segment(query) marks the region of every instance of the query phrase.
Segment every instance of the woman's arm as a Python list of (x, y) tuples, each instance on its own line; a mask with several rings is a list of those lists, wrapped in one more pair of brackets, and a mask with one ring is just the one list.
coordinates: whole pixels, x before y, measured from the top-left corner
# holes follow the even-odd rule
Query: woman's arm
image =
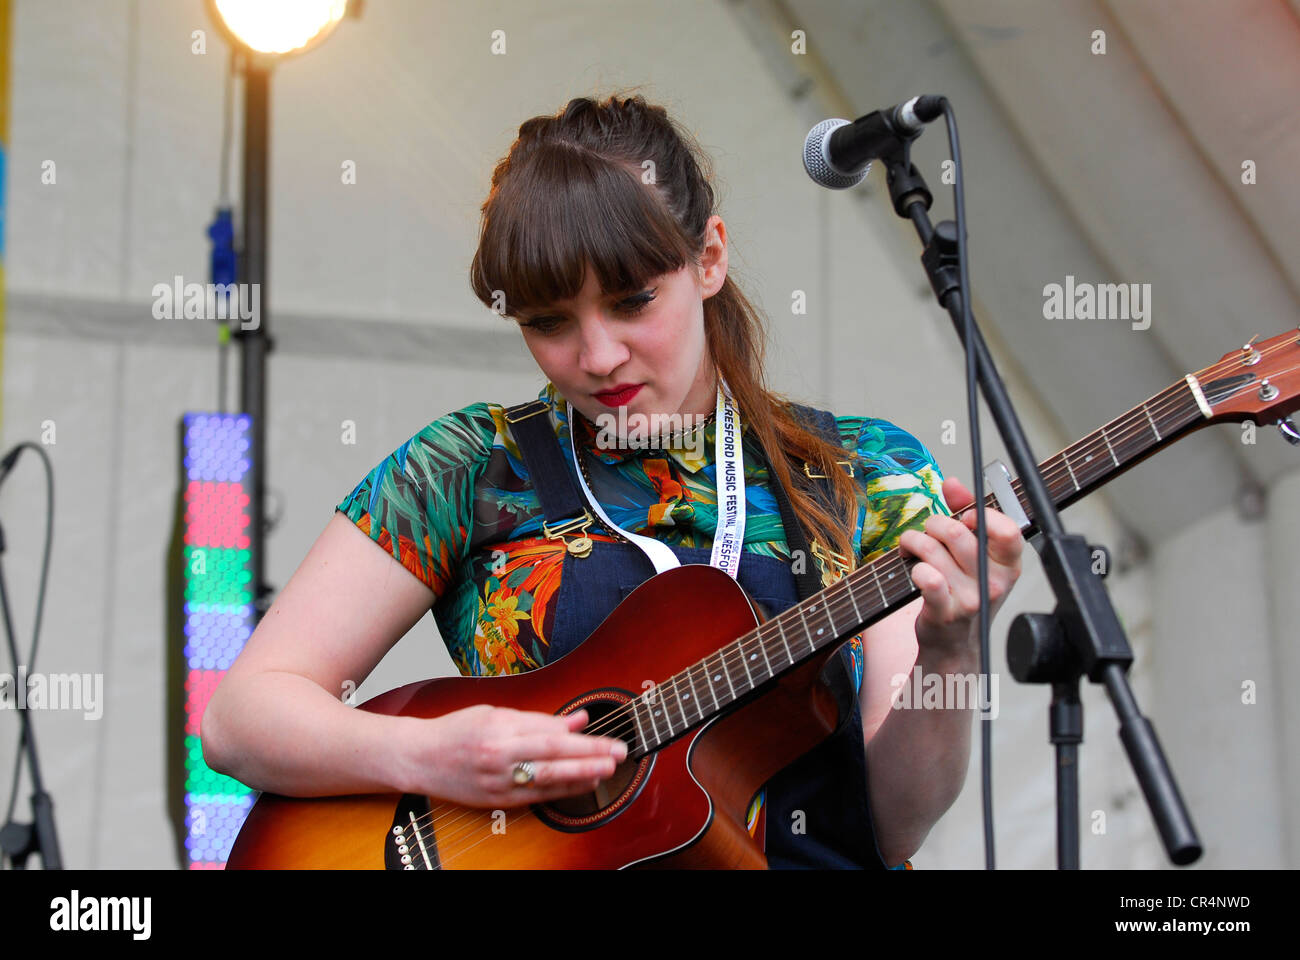
[[(591, 790), (626, 757), (626, 746), (616, 738), (580, 733), (589, 718), (585, 710), (562, 716), (479, 704), (431, 719), (379, 715), (344, 705), (342, 697), (362, 683), (386, 652), (422, 617), (436, 598), (433, 591), (366, 536), (346, 517), (337, 512), (215, 691), (203, 715), (201, 737), (208, 766), (255, 788), (291, 796), (386, 792), (426, 794), (473, 806), (503, 807), (550, 800)], [(524, 794), (513, 782), (513, 766), (524, 759), (534, 763), (535, 780)]]
[[(864, 631), (865, 668), (860, 696), (868, 772), (869, 797), (878, 846), (887, 866), (897, 866), (917, 851), (933, 826), (960, 795), (969, 765), (972, 704), (962, 709), (894, 709), (890, 703), (899, 700), (903, 682), (910, 686), (914, 667), (925, 676), (933, 674), (975, 674), (978, 670), (978, 655), (945, 659), (922, 647), (919, 652), (915, 627), (923, 602), (920, 598)], [(917, 706), (910, 697), (902, 703)]]
[(201, 731), (205, 760), (212, 768), (257, 789), (297, 796), (404, 790), (405, 762), (401, 749), (415, 720), (361, 712), (343, 702), (346, 692), (357, 688), (392, 646), (422, 617), (436, 599), (432, 590), (380, 549), (346, 517), (336, 513), (221, 681), (203, 713)]
[[(977, 544), (974, 533), (975, 513), (971, 510), (961, 519), (936, 515), (927, 518), (924, 532), (909, 529), (900, 536), (899, 549), (919, 560), (910, 574), (923, 597), (873, 626), (864, 635), (866, 665), (860, 699), (862, 704), (871, 808), (881, 855), (891, 867), (914, 854), (937, 821), (955, 801), (963, 786), (969, 761), (971, 720), (979, 699)], [(987, 512), (990, 618), (995, 615), (1019, 576), (1023, 540), (1016, 524), (996, 510)], [(907, 695), (902, 709), (891, 708), (901, 682), (913, 684), (912, 669), (939, 676), (944, 692), (962, 690), (962, 704), (942, 702), (937, 709), (927, 707), (928, 701)], [(944, 500), (957, 513), (973, 503), (973, 494), (954, 477), (943, 482)]]

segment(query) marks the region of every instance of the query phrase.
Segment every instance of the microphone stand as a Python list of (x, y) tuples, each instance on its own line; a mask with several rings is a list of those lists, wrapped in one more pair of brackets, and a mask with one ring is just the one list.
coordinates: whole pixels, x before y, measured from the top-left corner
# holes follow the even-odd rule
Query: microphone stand
[[(912, 222), (924, 248), (921, 259), (940, 304), (948, 311), (967, 352), (974, 350), (980, 386), (1027, 495), (1040, 536), (1033, 538), (1058, 604), (1052, 614), (1020, 614), (1013, 623), (1008, 642), (1008, 660), (1014, 677), (1022, 683), (1052, 683), (1049, 736), (1056, 749), (1057, 849), (1059, 869), (1079, 869), (1078, 746), (1084, 733), (1078, 683), (1085, 673), (1093, 683), (1103, 683), (1120, 723), (1120, 737), (1171, 861), (1181, 866), (1198, 860), (1203, 849), (1150, 722), (1140, 712), (1125, 674), (1134, 656), (1101, 579), (1091, 572), (1091, 550), (1082, 536), (1066, 534), (1005, 388), (972, 315), (972, 342), (966, 342), (962, 293), (957, 225), (948, 220), (932, 226), (928, 213), (933, 198), (917, 168), (910, 162), (911, 135), (897, 137), (882, 158), (896, 214)], [(1003, 509), (1021, 510), (1018, 501)], [(961, 161), (954, 151), (959, 177)], [(949, 113), (955, 143), (955, 122)]]

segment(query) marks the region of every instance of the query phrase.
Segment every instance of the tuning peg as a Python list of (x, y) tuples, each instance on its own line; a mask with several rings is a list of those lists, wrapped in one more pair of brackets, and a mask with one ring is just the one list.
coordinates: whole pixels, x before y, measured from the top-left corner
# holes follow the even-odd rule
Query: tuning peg
[(1289, 417), (1283, 417), (1277, 421), (1277, 425), (1280, 431), (1286, 440), (1293, 445), (1300, 446), (1300, 433)]

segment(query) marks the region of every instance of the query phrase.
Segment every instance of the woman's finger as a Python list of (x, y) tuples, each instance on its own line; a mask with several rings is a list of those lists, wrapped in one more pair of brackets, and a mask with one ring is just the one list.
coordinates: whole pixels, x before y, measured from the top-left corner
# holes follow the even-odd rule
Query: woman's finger
[[(1024, 541), (1018, 525), (1003, 513), (987, 508), (985, 514), (989, 556), (992, 561), (1009, 568), (1017, 568), (1023, 551)], [(972, 510), (962, 516), (961, 521), (973, 534), (976, 529), (976, 512)]]
[(927, 563), (944, 578), (946, 585), (950, 587), (953, 582), (960, 574), (958, 566), (943, 542), (926, 532), (915, 530), (904, 531), (899, 540), (899, 547), (919, 559)]
[(964, 509), (974, 501), (974, 495), (956, 476), (945, 478), (942, 488), (943, 497), (950, 511), (956, 513)]

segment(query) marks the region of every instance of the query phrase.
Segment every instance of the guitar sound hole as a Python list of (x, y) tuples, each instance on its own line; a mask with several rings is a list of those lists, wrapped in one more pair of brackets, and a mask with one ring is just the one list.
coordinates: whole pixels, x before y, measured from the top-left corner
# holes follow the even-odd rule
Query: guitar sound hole
[[(534, 812), (551, 825), (564, 829), (582, 829), (606, 820), (625, 808), (643, 783), (652, 761), (652, 756), (626, 759), (616, 767), (612, 775), (601, 780), (596, 790), (554, 800), (535, 806)], [(599, 691), (583, 696), (560, 711), (563, 716), (584, 708), (590, 718), (582, 732), (618, 738), (631, 748), (636, 744), (635, 727), (630, 713), (625, 708), (633, 697), (622, 691)]]

